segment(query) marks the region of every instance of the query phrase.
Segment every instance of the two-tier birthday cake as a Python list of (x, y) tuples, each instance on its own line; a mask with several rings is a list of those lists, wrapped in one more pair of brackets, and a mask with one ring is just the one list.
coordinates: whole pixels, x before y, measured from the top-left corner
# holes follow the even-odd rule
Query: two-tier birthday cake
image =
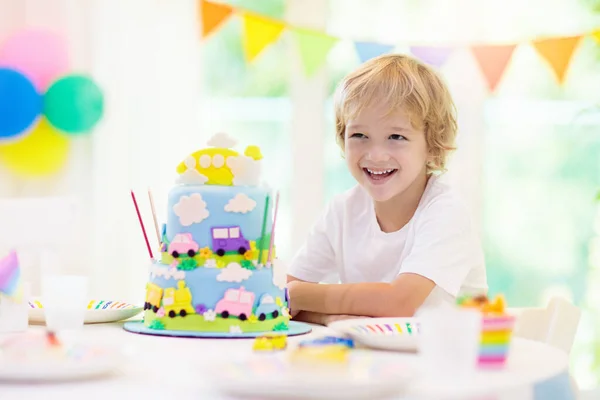
[(247, 146), (242, 154), (233, 149), (236, 140), (220, 132), (208, 141), (208, 146), (190, 155), (177, 166), (178, 181), (168, 194), (167, 221), (163, 226), (159, 260), (151, 264), (144, 308), (144, 325), (151, 330), (243, 333), (252, 332), (287, 331), (289, 316), (285, 271), (279, 271), (272, 239), (275, 196), (268, 188), (260, 185), (262, 154), (257, 146)]

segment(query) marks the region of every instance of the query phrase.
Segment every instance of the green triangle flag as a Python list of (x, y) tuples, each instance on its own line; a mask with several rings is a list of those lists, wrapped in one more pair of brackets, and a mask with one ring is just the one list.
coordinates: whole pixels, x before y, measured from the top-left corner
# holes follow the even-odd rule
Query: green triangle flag
[(303, 64), (306, 75), (310, 77), (319, 69), (326, 60), (328, 54), (332, 47), (337, 43), (338, 39), (320, 32), (302, 28), (292, 28), (292, 32), (293, 32), (297, 42)]

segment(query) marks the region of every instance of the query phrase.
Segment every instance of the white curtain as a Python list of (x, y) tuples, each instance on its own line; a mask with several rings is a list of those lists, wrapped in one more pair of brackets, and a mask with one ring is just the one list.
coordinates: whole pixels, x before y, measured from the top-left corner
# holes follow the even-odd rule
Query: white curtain
[[(84, 207), (76, 239), (60, 246), (59, 272), (87, 274), (91, 279), (91, 295), (97, 297), (139, 301), (146, 277), (148, 255), (129, 192), (131, 188), (136, 192), (150, 242), (155, 253), (158, 246), (148, 203), (147, 188), (153, 188), (158, 213), (161, 220), (165, 205), (164, 196), (174, 178), (174, 167), (185, 155), (185, 150), (202, 142), (197, 129), (200, 94), (199, 45), (196, 1), (192, 0), (165, 1), (157, 0), (0, 0), (0, 43), (17, 30), (31, 28), (49, 29), (64, 35), (69, 44), (72, 72), (90, 73), (105, 95), (105, 116), (90, 137), (74, 139), (67, 168), (60, 175), (41, 181), (25, 181), (15, 178), (5, 168), (0, 173), (0, 197), (76, 195)], [(39, 249), (24, 248), (20, 249), (25, 279), (32, 281), (34, 292), (39, 291)]]

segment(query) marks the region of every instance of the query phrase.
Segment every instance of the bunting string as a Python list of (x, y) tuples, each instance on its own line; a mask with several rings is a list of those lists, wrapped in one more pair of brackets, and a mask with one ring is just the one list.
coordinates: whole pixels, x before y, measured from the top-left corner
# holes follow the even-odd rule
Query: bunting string
[[(310, 77), (319, 71), (324, 64), (330, 51), (338, 42), (346, 39), (330, 35), (324, 32), (297, 26), (224, 3), (207, 0), (200, 0), (200, 19), (202, 27), (201, 35), (204, 40), (208, 38), (224, 25), (234, 15), (239, 15), (242, 20), (242, 43), (246, 61), (250, 63), (257, 59), (263, 51), (278, 40), (285, 31), (290, 31), (298, 49), (306, 76)], [(600, 45), (600, 27), (590, 32), (564, 37), (536, 38), (523, 43), (501, 44), (474, 44), (465, 46), (451, 45), (438, 45), (434, 46), (420, 45), (408, 45), (409, 52), (415, 57), (436, 68), (441, 68), (457, 49), (466, 47), (470, 50), (482, 73), (491, 92), (495, 91), (517, 47), (522, 44), (530, 44), (547, 64), (560, 85), (564, 82), (571, 60), (583, 38), (588, 36), (595, 40), (596, 44)], [(396, 45), (385, 43), (360, 41), (352, 40), (357, 57), (361, 63), (373, 58), (393, 51)]]

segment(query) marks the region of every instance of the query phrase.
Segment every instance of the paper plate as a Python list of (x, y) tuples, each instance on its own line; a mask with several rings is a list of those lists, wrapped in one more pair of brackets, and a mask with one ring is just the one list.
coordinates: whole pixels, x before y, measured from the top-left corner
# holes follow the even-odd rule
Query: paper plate
[(366, 318), (364, 319), (354, 319), (337, 321), (328, 325), (328, 327), (343, 335), (348, 335), (357, 342), (369, 347), (388, 350), (409, 351), (414, 351), (418, 350), (418, 345), (419, 325), (417, 319), (413, 318)]
[(279, 353), (275, 355), (256, 355), (244, 360), (224, 362), (205, 369), (218, 391), (231, 396), (266, 399), (368, 399), (397, 398), (406, 388), (410, 379), (414, 376), (414, 371), (405, 363), (387, 353), (364, 350), (352, 350), (349, 355), (349, 361), (347, 365), (333, 366), (327, 365), (305, 368), (296, 366), (286, 360), (287, 352)]
[[(101, 300), (91, 300), (88, 304), (84, 318), (84, 322), (88, 324), (95, 323), (103, 323), (120, 321), (131, 318), (143, 311), (143, 307), (124, 302)], [(42, 299), (32, 299), (29, 303), (29, 322), (45, 322), (44, 309)]]
[(2, 343), (0, 354), (0, 382), (4, 383), (11, 382), (19, 383), (28, 382), (44, 382), (77, 380), (93, 378), (108, 374), (116, 370), (123, 363), (123, 354), (114, 347), (103, 347), (95, 345), (78, 344), (74, 345), (62, 345), (54, 349), (42, 344), (43, 334), (29, 333), (17, 335), (15, 340), (9, 339)]

